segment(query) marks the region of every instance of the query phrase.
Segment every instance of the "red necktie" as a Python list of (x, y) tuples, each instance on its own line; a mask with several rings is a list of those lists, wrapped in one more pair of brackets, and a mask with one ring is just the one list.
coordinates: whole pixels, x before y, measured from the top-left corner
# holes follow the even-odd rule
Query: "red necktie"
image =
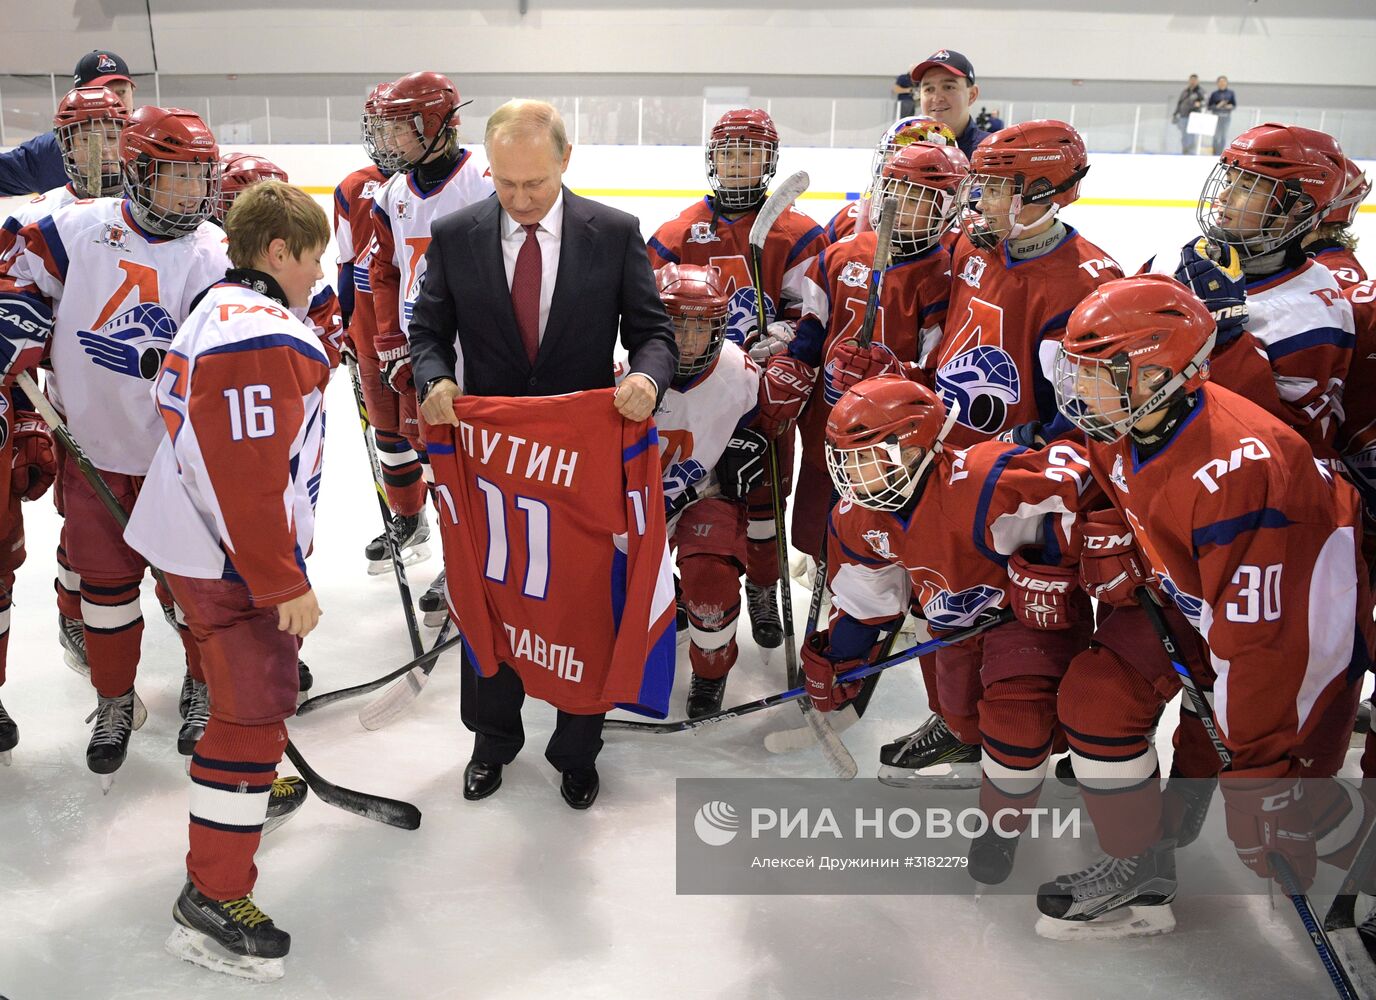
[(525, 234), (525, 239), (518, 253), (510, 293), (518, 329), (530, 363), (534, 365), (539, 347), (540, 303), (542, 262), (541, 251), (536, 235), (537, 224), (522, 224)]

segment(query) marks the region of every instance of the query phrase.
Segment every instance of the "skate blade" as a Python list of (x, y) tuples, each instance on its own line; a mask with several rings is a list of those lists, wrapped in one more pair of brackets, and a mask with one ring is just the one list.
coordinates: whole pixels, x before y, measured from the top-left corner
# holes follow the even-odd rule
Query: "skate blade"
[(878, 781), (891, 787), (913, 789), (959, 790), (979, 788), (982, 782), (981, 766), (977, 763), (934, 765), (923, 772), (881, 764), (878, 774)]
[(115, 781), (115, 772), (110, 772), (112, 773), (99, 775), (102, 795), (108, 795)]
[(1338, 959), (1352, 981), (1358, 996), (1365, 997), (1376, 997), (1376, 965), (1361, 939), (1356, 927), (1344, 927), (1326, 931)]
[[(817, 742), (810, 725), (767, 733), (764, 739), (764, 746), (768, 752), (777, 754), (798, 752), (813, 747)], [(857, 722), (859, 717), (853, 705), (847, 705), (827, 716), (835, 733), (843, 732)]]
[(64, 647), (63, 661), (74, 672), (86, 678), (90, 678), (90, 668), (88, 663), (71, 650)]
[(439, 628), (443, 626), (448, 618), (448, 613), (447, 609), (443, 609), (436, 611), (423, 613), (422, 622), (425, 627), (430, 628)]
[(265, 836), (285, 824), (301, 811), (301, 807), (300, 806), (288, 812), (272, 817), (267, 818), (264, 823), (262, 830), (262, 835)]
[(1035, 926), (1035, 933), (1044, 939), (1058, 941), (1101, 941), (1153, 936), (1173, 932), (1176, 923), (1170, 903), (1153, 906), (1130, 906), (1103, 915), (1092, 920), (1066, 920), (1040, 915)]
[(0, 766), (4, 766), (7, 767), (12, 766), (11, 755), (11, 751), (8, 750), (4, 751), (0, 751)]
[(204, 968), (241, 978), (262, 982), (279, 981), (285, 974), (284, 958), (265, 958), (236, 955), (224, 949), (209, 938), (177, 923), (165, 944), (165, 948), (171, 955)]
[[(428, 544), (422, 543), (403, 550), (401, 554), (401, 563), (403, 567), (408, 567), (430, 558), (430, 550)], [(392, 561), (388, 558), (380, 561), (370, 561), (368, 569), (368, 575), (383, 575), (392, 572)]]
[(134, 731), (140, 730), (147, 720), (148, 714), (144, 704), (135, 690), (133, 701), (132, 726)]

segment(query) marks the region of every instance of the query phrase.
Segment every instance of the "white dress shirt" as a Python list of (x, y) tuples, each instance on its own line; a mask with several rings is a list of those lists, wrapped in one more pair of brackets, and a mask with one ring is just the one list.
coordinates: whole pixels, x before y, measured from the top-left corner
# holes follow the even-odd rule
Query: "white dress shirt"
[[(558, 271), (563, 224), (564, 203), (561, 190), (550, 210), (539, 223), (535, 233), (541, 253), (541, 278), (539, 308), (539, 335), (542, 340), (545, 333)], [(522, 226), (501, 209), (501, 239), (507, 285), (510, 291), (518, 255), (527, 235)]]

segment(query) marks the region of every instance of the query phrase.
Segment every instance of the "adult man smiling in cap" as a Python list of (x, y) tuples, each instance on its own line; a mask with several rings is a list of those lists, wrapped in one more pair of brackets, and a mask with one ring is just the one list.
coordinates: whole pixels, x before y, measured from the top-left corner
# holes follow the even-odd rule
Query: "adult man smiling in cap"
[(982, 129), (972, 120), (971, 109), (979, 94), (972, 65), (966, 56), (951, 49), (940, 49), (925, 60), (915, 65), (909, 74), (918, 92), (921, 114), (934, 118), (950, 127), (957, 137), (957, 145), (967, 157), (971, 156), (975, 147), (989, 133)]
[[(36, 136), (8, 152), (0, 154), (0, 195), (18, 195), (47, 191), (65, 184), (67, 179), (63, 163), (63, 156), (54, 133), (50, 131)], [(133, 96), (134, 84), (125, 61), (120, 56), (105, 50), (94, 50), (81, 57), (73, 71), (73, 87), (103, 86), (113, 91), (129, 111), (133, 110)]]

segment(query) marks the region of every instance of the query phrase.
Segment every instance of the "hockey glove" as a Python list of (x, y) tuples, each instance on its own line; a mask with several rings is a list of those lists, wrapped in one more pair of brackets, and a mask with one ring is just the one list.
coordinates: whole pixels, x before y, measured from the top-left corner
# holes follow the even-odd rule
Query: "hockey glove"
[(36, 413), (19, 411), (13, 433), (13, 447), (11, 481), (11, 494), (30, 501), (39, 499), (48, 489), (55, 479), (57, 468), (52, 438), (48, 428)]
[(1068, 604), (1068, 599), (1076, 583), (1076, 574), (1073, 569), (1037, 564), (1030, 561), (1022, 554), (1030, 550), (1023, 550), (1013, 554), (1008, 563), (1010, 586), (1009, 602), (1017, 620), (1028, 627), (1044, 630), (1062, 630), (1071, 627)]
[(722, 496), (732, 500), (740, 500), (765, 482), (767, 469), (768, 440), (758, 431), (747, 428), (737, 430), (730, 439), (715, 469)]
[(1136, 589), (1150, 582), (1151, 575), (1136, 543), (1134, 535), (1117, 510), (1112, 509), (1090, 512), (1081, 525), (1083, 544), (1080, 566), (1080, 578), (1083, 588), (1090, 597), (1113, 606), (1137, 605)]
[(806, 692), (816, 710), (823, 712), (829, 712), (841, 707), (858, 695), (863, 686), (862, 680), (843, 684), (837, 684), (835, 678), (839, 673), (860, 665), (863, 661), (859, 659), (834, 661), (828, 657), (829, 635), (827, 630), (818, 630), (808, 637), (801, 650)]
[(414, 392), (415, 388), (409, 357), (409, 341), (399, 332), (378, 335), (375, 342), (381, 370), (385, 380), (398, 395)]
[(885, 344), (872, 342), (867, 348), (861, 348), (854, 340), (848, 339), (836, 343), (829, 352), (823, 370), (823, 384), (824, 398), (828, 404), (834, 406), (845, 392), (861, 381), (884, 374), (901, 372), (899, 360)]
[(47, 304), (29, 296), (16, 294), (0, 294), (0, 385), (12, 385), (20, 372), (33, 370), (45, 359), (53, 325), (53, 313)]
[(1211, 243), (1202, 237), (1182, 247), (1180, 262), (1174, 276), (1192, 290), (1214, 317), (1217, 325), (1216, 348), (1226, 345), (1242, 333), (1249, 320), (1245, 291), (1245, 280), (1237, 250), (1230, 246)]
[(1311, 884), (1316, 870), (1316, 851), (1313, 821), (1309, 804), (1304, 800), (1298, 765), (1287, 758), (1272, 765), (1235, 771), (1225, 770), (1218, 776), (1224, 800), (1227, 833), (1240, 860), (1260, 878), (1275, 878), (1272, 854), (1278, 854), (1287, 861), (1299, 880), (1302, 893)]
[(772, 357), (785, 352), (795, 336), (796, 332), (794, 325), (785, 321), (776, 321), (768, 324), (765, 335), (754, 342), (748, 349), (748, 353), (752, 359), (761, 364), (765, 363)]
[(816, 379), (816, 369), (789, 355), (780, 355), (770, 359), (764, 369), (760, 384), (758, 418), (757, 425), (769, 438), (777, 438), (795, 422), (810, 396)]
[(997, 440), (1001, 442), (1020, 446), (1026, 448), (1036, 450), (1045, 446), (1047, 442), (1043, 426), (1040, 421), (1034, 420), (1014, 426), (998, 435)]
[(664, 474), (662, 482), (665, 501), (666, 521), (670, 521), (700, 497), (695, 485), (706, 477), (707, 471), (697, 459), (691, 459), (673, 464)]

